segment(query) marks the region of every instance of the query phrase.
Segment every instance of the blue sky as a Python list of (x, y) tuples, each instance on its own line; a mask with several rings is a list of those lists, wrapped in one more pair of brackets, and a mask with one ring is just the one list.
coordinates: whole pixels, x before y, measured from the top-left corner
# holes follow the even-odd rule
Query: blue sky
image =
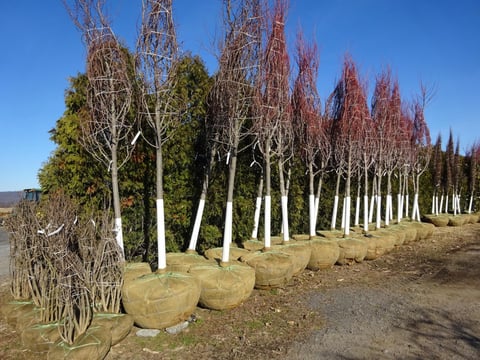
[[(375, 75), (388, 65), (399, 80), (403, 98), (410, 99), (418, 92), (420, 80), (436, 89), (436, 95), (425, 112), (433, 141), (440, 132), (445, 146), (451, 128), (455, 139), (459, 139), (462, 152), (480, 139), (480, 0), (290, 0), (287, 28), (287, 39), (293, 49), (297, 27), (301, 26), (306, 36), (316, 40), (320, 51), (320, 65), (318, 83), (319, 92), (323, 99), (330, 93), (341, 71), (342, 60), (346, 51), (350, 52), (372, 90)], [(1, 48), (0, 73), (0, 142), (2, 150), (0, 157), (0, 191), (9, 191), (38, 186), (37, 173), (56, 145), (50, 141), (48, 132), (64, 112), (64, 93), (68, 86), (68, 78), (85, 70), (85, 50), (79, 33), (71, 22), (60, 0), (25, 0), (21, 1), (2, 1), (0, 8), (0, 44)], [(211, 74), (216, 68), (213, 42), (219, 28), (220, 0), (174, 0), (174, 16), (182, 49), (202, 56)], [(107, 0), (115, 32), (130, 46), (134, 43), (142, 0)]]

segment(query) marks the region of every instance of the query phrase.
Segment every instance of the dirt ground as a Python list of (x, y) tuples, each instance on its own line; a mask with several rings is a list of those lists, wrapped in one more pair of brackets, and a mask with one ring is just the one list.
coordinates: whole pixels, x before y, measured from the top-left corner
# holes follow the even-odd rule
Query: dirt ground
[[(163, 332), (153, 338), (142, 338), (135, 335), (138, 329), (134, 328), (125, 340), (110, 349), (107, 360), (148, 359), (391, 359), (480, 359), (480, 223), (455, 227), (436, 228), (431, 238), (399, 247), (378, 259), (349, 266), (335, 266), (331, 269), (315, 272), (306, 270), (284, 288), (271, 290), (255, 290), (250, 298), (240, 306), (230, 311), (213, 311), (197, 308), (196, 321), (180, 334), (172, 335)], [(31, 359), (34, 355), (22, 349), (19, 334), (2, 320), (0, 324), (0, 359)], [(0, 305), (9, 300), (8, 278), (2, 277), (0, 284)]]

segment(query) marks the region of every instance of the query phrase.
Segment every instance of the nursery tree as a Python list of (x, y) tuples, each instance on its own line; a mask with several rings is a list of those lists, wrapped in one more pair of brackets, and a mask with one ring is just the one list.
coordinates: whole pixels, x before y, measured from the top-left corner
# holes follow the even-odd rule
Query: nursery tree
[(449, 198), (451, 190), (453, 186), (453, 182), (454, 150), (454, 143), (452, 130), (450, 129), (448, 141), (446, 146), (445, 155), (445, 163), (444, 184), (443, 182), (445, 197), (445, 213), (448, 213), (449, 209)]
[(472, 212), (474, 204), (473, 203), (476, 190), (477, 177), (478, 171), (478, 163), (480, 152), (480, 146), (478, 142), (475, 142), (470, 148), (467, 152), (466, 156), (466, 160), (468, 164), (468, 184), (469, 198), (468, 211), (469, 215)]
[(432, 198), (432, 214), (439, 215), (439, 195), (441, 187), (442, 175), (442, 161), (443, 163), (442, 154), (442, 143), (441, 134), (439, 133), (436, 140), (435, 144), (433, 148), (432, 161), (433, 165), (432, 174), (432, 183), (434, 190)]
[(224, 229), (222, 263), (229, 263), (229, 249), (232, 237), (233, 196), (238, 153), (242, 150), (242, 141), (250, 133), (246, 126), (257, 115), (253, 106), (254, 102), (253, 98), (258, 72), (258, 62), (260, 53), (261, 17), (260, 0), (224, 0), (224, 38), (220, 46), (219, 68), (214, 80), (210, 105), (215, 109), (211, 112), (216, 115), (211, 119), (213, 128), (213, 139), (218, 141), (219, 151), (226, 155), (226, 161), (228, 165), (228, 179)]
[(421, 175), (427, 170), (431, 156), (432, 151), (430, 133), (424, 115), (424, 110), (426, 106), (431, 99), (432, 94), (422, 83), (421, 88), (421, 93), (413, 102), (411, 112), (412, 110), (413, 127), (411, 137), (412, 163), (412, 172), (414, 188), (414, 199), (412, 213), (412, 219), (420, 221), (419, 197), (420, 179)]
[(288, 241), (289, 234), (288, 227), (288, 216), (286, 187), (284, 175), (284, 163), (289, 160), (291, 148), (290, 144), (292, 133), (289, 105), (289, 61), (286, 47), (285, 30), (285, 18), (287, 3), (282, 0), (275, 1), (265, 52), (262, 60), (259, 95), (260, 107), (259, 105), (261, 115), (253, 125), (259, 150), (263, 153), (265, 174), (265, 225), (264, 243), (266, 249), (270, 248), (271, 222), (271, 162), (272, 156), (277, 157), (280, 185), (282, 216), (284, 240)]
[(132, 95), (132, 80), (129, 75), (130, 58), (128, 53), (120, 44), (111, 28), (109, 19), (104, 15), (104, 0), (74, 0), (74, 7), (69, 7), (65, 0), (64, 3), (75, 25), (82, 31), (87, 50), (87, 75), (89, 86), (87, 94), (87, 100), (89, 115), (80, 123), (81, 129), (81, 143), (92, 156), (103, 164), (111, 174), (115, 228), (117, 242), (123, 251), (123, 240), (120, 197), (118, 182), (118, 170), (126, 163), (130, 156), (133, 148), (130, 135), (133, 125), (128, 117)]
[(164, 167), (162, 146), (169, 138), (176, 127), (180, 124), (179, 105), (175, 97), (174, 89), (176, 81), (175, 70), (178, 60), (178, 48), (172, 12), (172, 0), (144, 0), (142, 8), (142, 22), (137, 47), (138, 65), (137, 69), (141, 84), (140, 118), (148, 123), (154, 131), (153, 145), (156, 150), (156, 199), (157, 221), (158, 265), (158, 269), (166, 269), (164, 195), (163, 172)]
[[(359, 163), (359, 134), (361, 134), (361, 128), (369, 114), (365, 92), (358, 75), (357, 68), (351, 57), (345, 56), (341, 78), (334, 91), (334, 99), (331, 109), (331, 116), (334, 121), (333, 130), (333, 141), (335, 142), (334, 153), (337, 170), (337, 182), (335, 198), (335, 202), (338, 205), (338, 194), (340, 178), (340, 174), (345, 174), (345, 195), (342, 220), (344, 218), (344, 235), (348, 237), (350, 230), (351, 179), (355, 170)], [(335, 203), (332, 220), (332, 228), (334, 228), (336, 213)]]
[(377, 75), (375, 87), (372, 99), (372, 116), (375, 126), (375, 137), (376, 153), (377, 157), (374, 164), (376, 189), (375, 190), (376, 198), (376, 229), (380, 228), (381, 224), (381, 217), (382, 191), (381, 187), (382, 183), (382, 179), (386, 170), (387, 162), (391, 156), (392, 147), (392, 135), (394, 130), (389, 111), (389, 104), (391, 88), (391, 76), (390, 71), (385, 71)]
[(456, 145), (453, 161), (453, 193), (452, 200), (453, 204), (454, 216), (461, 212), (460, 205), (460, 184), (462, 168), (461, 160), (460, 155), (460, 142), (458, 138)]
[(404, 137), (406, 134), (402, 133), (401, 120), (401, 101), (398, 80), (394, 80), (392, 85), (388, 103), (388, 119), (390, 132), (389, 136), (391, 143), (389, 151), (385, 158), (385, 168), (387, 175), (387, 194), (386, 198), (385, 221), (386, 226), (389, 226), (389, 221), (393, 218), (392, 183), (392, 177), (393, 173), (397, 168), (402, 155), (402, 146), (405, 139)]
[(307, 44), (301, 31), (298, 31), (296, 45), (296, 62), (298, 70), (298, 74), (294, 82), (292, 97), (292, 119), (294, 127), (295, 143), (301, 158), (307, 169), (308, 175), (309, 229), (309, 233), (310, 237), (315, 236), (316, 224), (315, 197), (315, 176), (321, 173), (325, 170), (326, 159), (322, 157), (322, 150), (323, 143), (328, 142), (325, 132), (325, 127), (322, 123), (321, 105), (316, 83), (318, 75), (319, 59), (318, 50), (315, 43)]

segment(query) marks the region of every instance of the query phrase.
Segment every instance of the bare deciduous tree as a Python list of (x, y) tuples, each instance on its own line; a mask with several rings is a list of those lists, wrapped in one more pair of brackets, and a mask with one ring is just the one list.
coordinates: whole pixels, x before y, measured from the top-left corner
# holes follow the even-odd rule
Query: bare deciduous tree
[(163, 182), (163, 161), (162, 146), (180, 123), (179, 104), (175, 96), (174, 89), (176, 82), (175, 72), (178, 61), (178, 48), (172, 12), (172, 0), (143, 0), (142, 23), (137, 48), (137, 67), (141, 83), (141, 107), (140, 112), (142, 119), (146, 120), (154, 131), (153, 145), (156, 150), (156, 193), (158, 257), (158, 269), (166, 269), (166, 261), (164, 205)]
[(232, 241), (233, 206), (233, 196), (238, 152), (243, 150), (241, 146), (242, 140), (251, 132), (246, 127), (247, 121), (255, 121), (257, 114), (254, 104), (255, 89), (258, 73), (258, 62), (260, 54), (262, 17), (260, 0), (224, 0), (224, 12), (223, 17), (225, 29), (224, 38), (220, 46), (219, 68), (215, 77), (210, 100), (211, 112), (215, 116), (211, 119), (212, 123), (214, 136), (212, 140), (217, 141), (218, 148), (220, 153), (226, 154), (226, 161), (229, 167), (223, 244), (222, 263), (229, 263), (229, 248)]
[(133, 149), (131, 141), (132, 122), (128, 116), (132, 95), (132, 81), (129, 71), (131, 59), (126, 49), (121, 46), (110, 25), (110, 21), (104, 14), (104, 0), (75, 0), (73, 8), (63, 1), (74, 23), (82, 33), (87, 49), (87, 76), (89, 83), (87, 100), (90, 116), (81, 123), (81, 143), (92, 156), (103, 164), (111, 174), (115, 228), (117, 242), (123, 251), (123, 239), (120, 198), (118, 183), (118, 171), (129, 158)]
[[(345, 174), (345, 193), (342, 219), (344, 220), (344, 235), (348, 237), (350, 229), (351, 184), (351, 178), (360, 162), (361, 154), (359, 150), (359, 137), (362, 132), (361, 129), (369, 115), (365, 92), (358, 74), (357, 68), (351, 57), (347, 55), (345, 58), (341, 78), (336, 87), (333, 94), (333, 100), (330, 111), (331, 117), (334, 121), (333, 130), (333, 140), (335, 143), (334, 155), (336, 159), (337, 175), (337, 181), (335, 201), (338, 205), (338, 192), (341, 174)], [(332, 228), (334, 228), (334, 215), (336, 218), (336, 211), (334, 207), (332, 219)]]
[(265, 179), (265, 202), (264, 243), (266, 249), (270, 248), (271, 222), (271, 165), (273, 156), (277, 158), (279, 168), (282, 217), (284, 240), (288, 241), (288, 219), (286, 185), (284, 175), (284, 165), (290, 156), (292, 135), (293, 129), (291, 125), (289, 97), (289, 61), (286, 47), (285, 30), (285, 20), (287, 3), (283, 0), (276, 0), (271, 14), (267, 40), (262, 59), (259, 86), (259, 107), (261, 115), (253, 125), (259, 150), (263, 154)]
[(315, 236), (316, 224), (315, 197), (315, 176), (324, 171), (326, 159), (322, 158), (322, 154), (321, 150), (324, 142), (328, 142), (325, 132), (325, 128), (322, 121), (321, 105), (316, 83), (318, 75), (319, 59), (318, 51), (317, 47), (314, 43), (310, 45), (306, 43), (302, 33), (299, 31), (297, 34), (296, 51), (296, 60), (298, 71), (298, 75), (294, 82), (292, 98), (292, 102), (293, 120), (296, 143), (300, 156), (307, 168), (309, 179), (309, 233), (310, 237)]
[(412, 160), (412, 170), (414, 193), (414, 199), (412, 213), (412, 219), (419, 221), (421, 221), (418, 197), (419, 197), (420, 178), (423, 173), (427, 170), (431, 156), (432, 149), (429, 129), (424, 116), (424, 111), (426, 106), (433, 96), (432, 91), (428, 89), (422, 83), (421, 85), (420, 94), (413, 102), (411, 111), (413, 123), (411, 138)]

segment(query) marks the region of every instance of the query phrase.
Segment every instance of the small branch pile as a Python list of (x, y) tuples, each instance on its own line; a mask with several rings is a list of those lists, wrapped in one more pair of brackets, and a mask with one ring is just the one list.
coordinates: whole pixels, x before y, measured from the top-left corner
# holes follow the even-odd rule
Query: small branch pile
[(15, 299), (31, 299), (40, 310), (40, 321), (46, 323), (58, 322), (61, 338), (68, 344), (73, 344), (76, 338), (85, 332), (90, 325), (94, 312), (103, 312), (118, 313), (120, 309), (120, 294), (123, 278), (123, 268), (122, 253), (115, 240), (111, 227), (111, 219), (106, 215), (97, 223), (93, 220), (78, 220), (78, 209), (69, 198), (60, 193), (50, 195), (47, 201), (39, 205), (29, 202), (21, 202), (7, 224), (7, 228), (10, 232), (11, 256), (12, 294)]

